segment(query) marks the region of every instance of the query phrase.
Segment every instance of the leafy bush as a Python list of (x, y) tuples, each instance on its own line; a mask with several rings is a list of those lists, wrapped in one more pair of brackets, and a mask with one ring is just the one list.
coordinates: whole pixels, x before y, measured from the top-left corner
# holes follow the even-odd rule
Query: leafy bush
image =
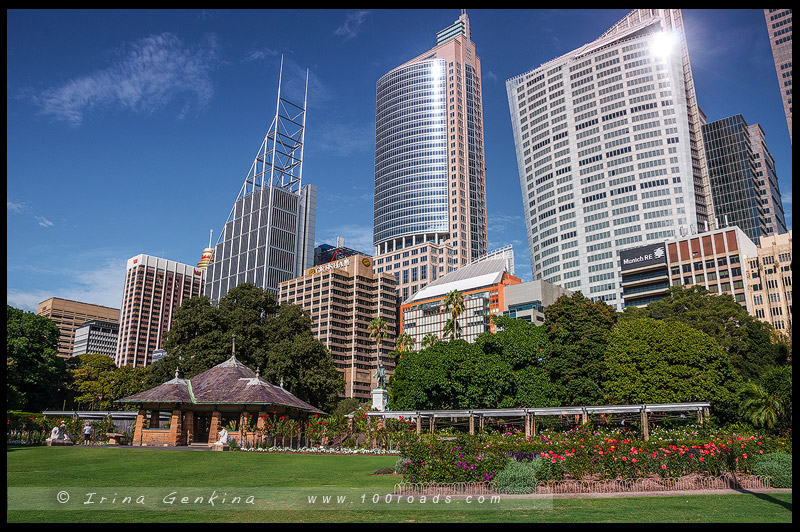
[(772, 477), (772, 486), (778, 488), (792, 488), (792, 455), (780, 452), (759, 455), (755, 460), (753, 466), (753, 474)]
[(503, 467), (506, 458), (501, 452), (481, 443), (479, 439), (464, 435), (452, 440), (423, 440), (408, 442), (401, 445), (401, 452), (404, 459), (400, 472), (408, 482), (477, 482), (490, 481)]
[(506, 463), (505, 468), (497, 473), (493, 480), (497, 492), (508, 494), (527, 494), (536, 492), (537, 480), (537, 474), (542, 464), (542, 458), (537, 458), (532, 461), (517, 461), (512, 458)]

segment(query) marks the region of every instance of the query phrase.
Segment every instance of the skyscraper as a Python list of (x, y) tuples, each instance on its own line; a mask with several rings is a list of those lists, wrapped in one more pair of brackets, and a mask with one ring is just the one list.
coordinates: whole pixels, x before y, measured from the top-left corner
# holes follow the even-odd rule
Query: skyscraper
[(763, 9), (767, 25), (777, 75), (791, 143), (792, 131), (792, 9)]
[(786, 227), (783, 208), (773, 159), (767, 148), (764, 132), (758, 124), (748, 125), (741, 114), (707, 123), (702, 128), (715, 213), (721, 225), (738, 225), (755, 244), (759, 244), (761, 237), (771, 233), (786, 233)]
[(316, 185), (302, 185), (302, 166), (304, 142), (306, 100), (300, 106), (282, 97), (279, 80), (276, 115), (253, 162), (214, 249), (213, 261), (207, 268), (206, 295), (216, 302), (237, 285), (248, 282), (277, 294), (279, 283), (300, 276), (303, 270), (312, 265), (316, 211)]
[(715, 220), (700, 129), (704, 120), (697, 103), (680, 10), (640, 9), (631, 12), (597, 39), (505, 82), (515, 141), (533, 276), (621, 308), (622, 300), (617, 264), (620, 251), (699, 230)]
[(398, 292), (404, 300), (434, 279), (486, 254), (488, 250), (481, 75), (480, 59), (476, 54), (467, 14), (463, 12), (456, 22), (438, 33), (435, 47), (388, 72), (376, 84), (376, 133), (373, 243), (376, 249), (376, 272), (393, 272), (398, 279)]
[(161, 258), (141, 254), (128, 259), (122, 302), (115, 362), (117, 366), (130, 365), (136, 367), (150, 365), (152, 353), (163, 348), (164, 335), (171, 327), (174, 314), (183, 301), (202, 294), (206, 271), (196, 267)]
[(113, 322), (119, 320), (120, 316), (119, 309), (53, 297), (39, 303), (36, 314), (49, 318), (55, 322), (59, 329), (58, 356), (64, 358), (72, 357), (76, 330), (89, 320), (98, 319)]

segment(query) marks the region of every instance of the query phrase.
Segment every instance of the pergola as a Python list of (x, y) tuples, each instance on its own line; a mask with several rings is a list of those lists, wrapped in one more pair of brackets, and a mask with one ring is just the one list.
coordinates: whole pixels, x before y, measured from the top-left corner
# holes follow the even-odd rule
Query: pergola
[(645, 440), (649, 440), (649, 423), (655, 419), (675, 415), (696, 414), (699, 424), (708, 419), (710, 403), (704, 402), (680, 403), (557, 407), (541, 408), (483, 409), (389, 411), (367, 413), (369, 418), (386, 419), (402, 419), (416, 422), (417, 434), (423, 434), (423, 420), (427, 420), (429, 431), (433, 432), (437, 420), (449, 420), (449, 424), (455, 424), (464, 419), (468, 424), (470, 434), (474, 434), (477, 420), (479, 429), (483, 429), (487, 420), (500, 419), (516, 425), (523, 423), (526, 437), (535, 436), (537, 431), (537, 421), (544, 417), (573, 417), (576, 424), (588, 423), (589, 416), (599, 415), (607, 420), (613, 415), (625, 419), (638, 419)]

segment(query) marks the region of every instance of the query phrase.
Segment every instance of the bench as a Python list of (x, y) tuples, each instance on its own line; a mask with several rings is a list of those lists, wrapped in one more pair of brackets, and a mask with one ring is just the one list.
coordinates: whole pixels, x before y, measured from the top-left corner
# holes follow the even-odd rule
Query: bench
[(108, 445), (121, 445), (125, 437), (125, 434), (119, 433), (106, 433), (106, 435), (109, 439), (108, 441)]

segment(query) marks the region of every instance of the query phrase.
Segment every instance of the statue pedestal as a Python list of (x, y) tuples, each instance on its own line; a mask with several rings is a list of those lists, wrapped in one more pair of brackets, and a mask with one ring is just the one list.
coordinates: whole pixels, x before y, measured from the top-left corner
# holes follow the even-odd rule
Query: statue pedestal
[(372, 408), (379, 411), (385, 411), (388, 404), (388, 391), (382, 388), (375, 388), (372, 392), (373, 401)]
[(230, 447), (227, 443), (223, 443), (218, 441), (218, 442), (213, 443), (211, 446), (211, 450), (214, 451), (228, 451)]

